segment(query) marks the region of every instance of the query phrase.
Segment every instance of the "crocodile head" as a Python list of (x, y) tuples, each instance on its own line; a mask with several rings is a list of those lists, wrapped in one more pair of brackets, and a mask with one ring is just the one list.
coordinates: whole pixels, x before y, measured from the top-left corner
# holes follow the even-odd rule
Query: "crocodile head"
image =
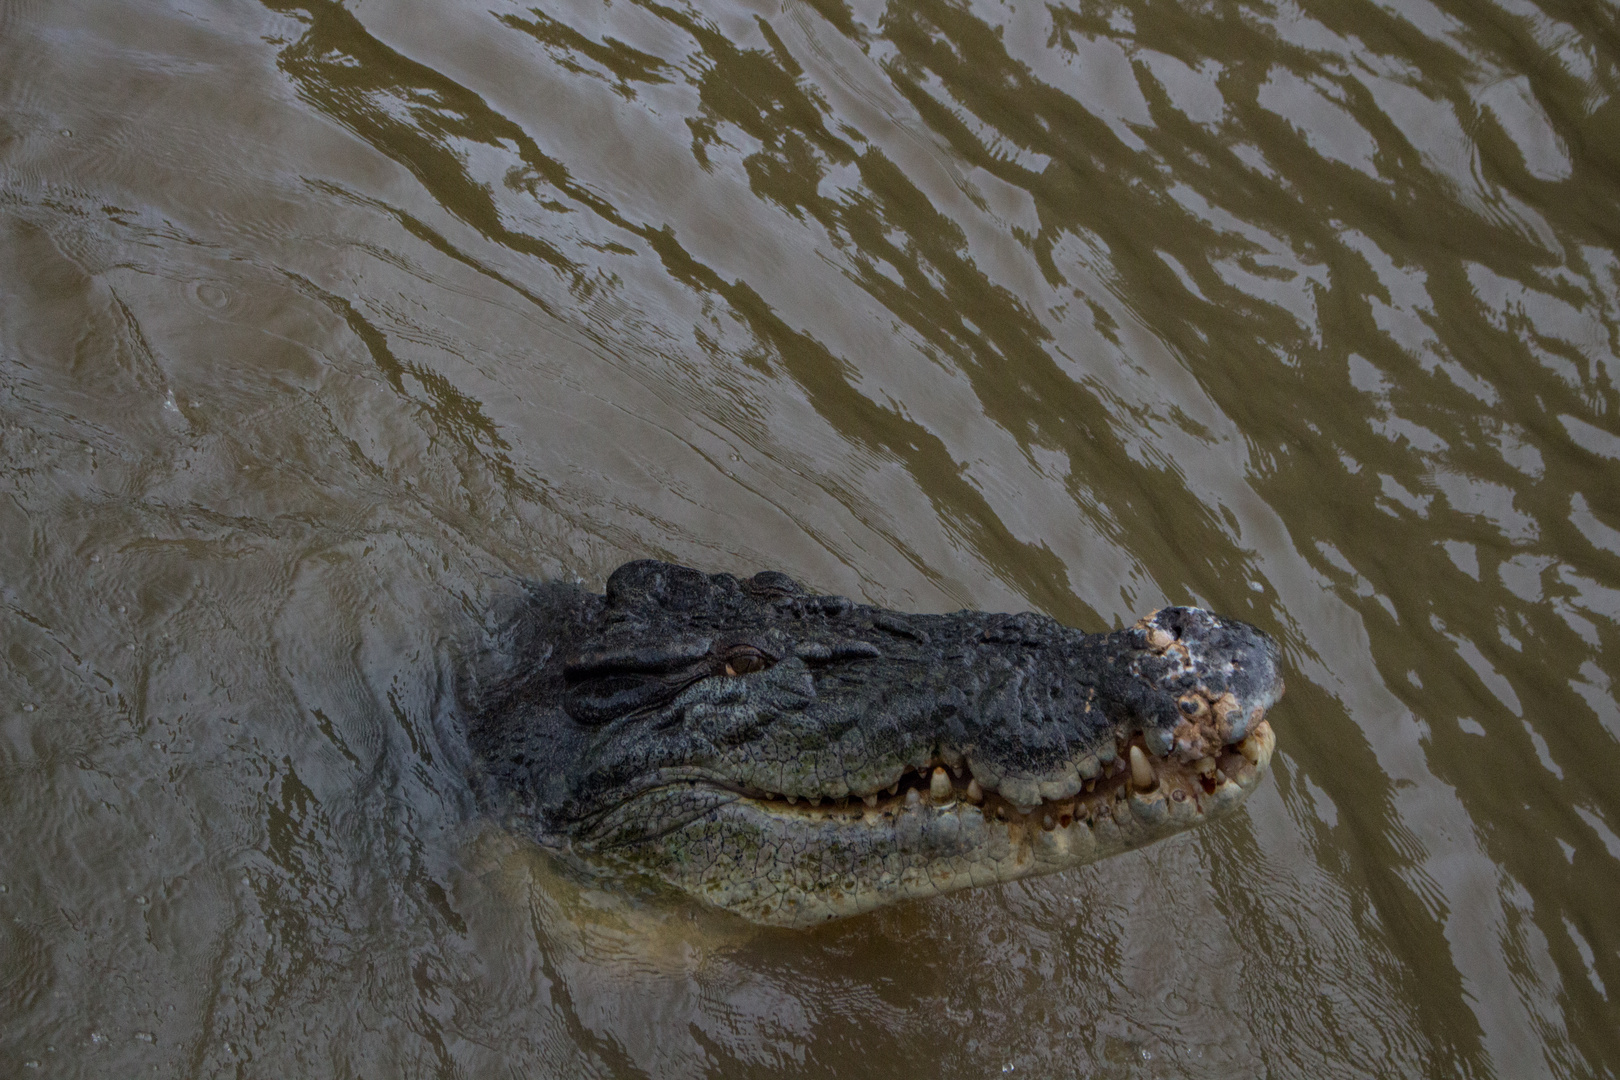
[(602, 598), (572, 586), (536, 586), (504, 623), (462, 691), (483, 799), (513, 826), (593, 867), (643, 872), (757, 922), (800, 927), (893, 902), (1064, 869), (1144, 845), (1230, 813), (1258, 785), (1275, 742), (1264, 714), (1282, 695), (1276, 643), (1258, 629), (1193, 608), (1165, 607), (1121, 632), (1088, 635), (1036, 614), (905, 614), (812, 594), (779, 572), (744, 579), (642, 560), (615, 571)]

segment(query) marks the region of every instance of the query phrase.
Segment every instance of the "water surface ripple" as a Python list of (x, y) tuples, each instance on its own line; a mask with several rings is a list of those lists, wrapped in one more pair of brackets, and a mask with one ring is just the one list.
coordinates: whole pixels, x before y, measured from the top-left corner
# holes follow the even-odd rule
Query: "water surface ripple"
[[(514, 0), (15, 0), (0, 6), (0, 1061), (4, 1076), (1616, 1077), (1620, 1062), (1620, 242), (1620, 16), (1601, 0), (1282, 0), (1225, 4), (575, 0), (535, 8)], [(1284, 642), (1289, 673), (1275, 774), (1236, 820), (1090, 869), (878, 912), (807, 933), (763, 932), (668, 901), (597, 893), (476, 817), (463, 782), (448, 681), (468, 630), (513, 577), (603, 578), (622, 559), (652, 555), (734, 573), (778, 567), (822, 589), (911, 610), (1034, 609), (1095, 630), (1177, 601), (1249, 618)]]

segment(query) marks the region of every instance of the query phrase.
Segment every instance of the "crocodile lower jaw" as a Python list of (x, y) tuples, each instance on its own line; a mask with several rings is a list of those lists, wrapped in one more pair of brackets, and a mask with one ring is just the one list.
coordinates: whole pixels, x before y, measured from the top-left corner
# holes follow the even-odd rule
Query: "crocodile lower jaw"
[(711, 904), (765, 925), (803, 927), (858, 913), (903, 899), (931, 897), (969, 887), (1008, 881), (1082, 865), (1146, 845), (1232, 813), (1265, 777), (1276, 741), (1268, 723), (1262, 722), (1242, 741), (1211, 761), (1155, 760), (1130, 743), (1113, 766), (1076, 797), (1020, 808), (992, 793), (969, 794), (974, 783), (943, 768), (917, 773), (873, 806), (857, 798), (834, 803), (743, 796), (646, 847), (621, 857)]

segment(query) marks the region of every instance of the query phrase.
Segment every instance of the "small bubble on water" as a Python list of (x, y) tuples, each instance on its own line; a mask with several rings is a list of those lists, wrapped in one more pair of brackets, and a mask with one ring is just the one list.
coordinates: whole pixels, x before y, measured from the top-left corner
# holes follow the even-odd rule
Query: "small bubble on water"
[(29, 1059), (24, 1062), (24, 1068), (37, 1069), (41, 1068), (41, 1063), (37, 1060), (33, 1059)]
[(155, 1043), (155, 1034), (150, 1032), (138, 1031), (135, 1034), (135, 1038), (146, 1043)]
[(92, 1032), (90, 1035), (90, 1041), (95, 1044), (100, 1044), (106, 1042), (106, 1036), (99, 1032)]
[(89, 560), (93, 563), (100, 563), (100, 555), (92, 555)]
[(35, 705), (32, 703), (26, 703), (22, 706), (22, 710), (26, 713), (32, 713), (35, 709)]

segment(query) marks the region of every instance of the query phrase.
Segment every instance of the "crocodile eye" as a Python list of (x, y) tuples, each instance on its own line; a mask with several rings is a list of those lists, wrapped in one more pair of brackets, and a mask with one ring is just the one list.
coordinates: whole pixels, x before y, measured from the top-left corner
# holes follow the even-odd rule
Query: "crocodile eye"
[(770, 666), (772, 659), (759, 650), (747, 645), (731, 649), (726, 655), (724, 673), (728, 676), (737, 676), (750, 674), (761, 671)]

